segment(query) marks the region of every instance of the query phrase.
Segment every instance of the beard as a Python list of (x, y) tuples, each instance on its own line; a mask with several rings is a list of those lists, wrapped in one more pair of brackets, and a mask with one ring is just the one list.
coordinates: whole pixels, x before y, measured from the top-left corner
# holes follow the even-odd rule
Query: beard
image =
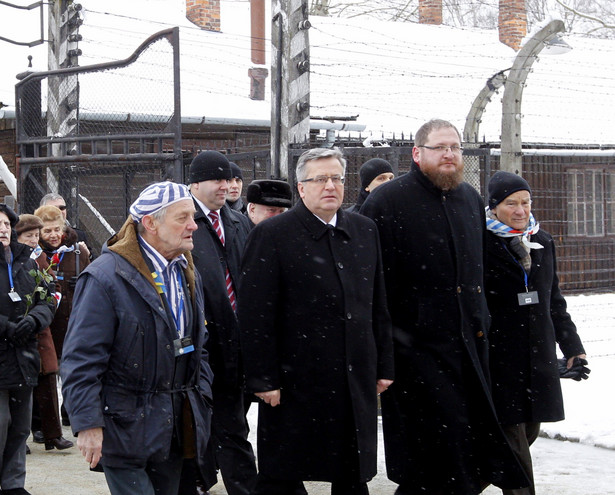
[(459, 186), (463, 180), (463, 164), (462, 164), (456, 168), (454, 172), (446, 172), (422, 170), (423, 172), (435, 186), (443, 191), (447, 191), (452, 190)]

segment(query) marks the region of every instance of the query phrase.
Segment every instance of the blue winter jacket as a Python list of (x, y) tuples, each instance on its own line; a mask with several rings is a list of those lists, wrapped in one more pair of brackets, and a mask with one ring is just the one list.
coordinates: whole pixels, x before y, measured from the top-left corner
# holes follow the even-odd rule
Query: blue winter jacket
[(165, 311), (139, 248), (134, 224), (130, 217), (119, 232), (109, 240), (100, 257), (83, 271), (77, 283), (61, 367), (64, 398), (74, 433), (96, 427), (104, 427), (101, 465), (115, 467), (144, 466), (148, 461), (159, 462), (168, 459), (174, 429), (172, 393), (184, 393), (191, 407), (196, 438), (196, 452), (199, 465), (203, 467), (206, 444), (209, 438), (211, 418), (211, 385), (213, 378), (205, 348), (208, 335), (205, 323), (200, 276), (194, 267), (190, 253), (185, 253), (189, 263), (185, 276), (192, 301), (193, 316), (199, 321), (193, 328), (195, 351), (189, 354), (188, 379), (178, 392), (178, 384), (173, 383), (175, 360), (173, 341), (177, 336), (167, 319)]

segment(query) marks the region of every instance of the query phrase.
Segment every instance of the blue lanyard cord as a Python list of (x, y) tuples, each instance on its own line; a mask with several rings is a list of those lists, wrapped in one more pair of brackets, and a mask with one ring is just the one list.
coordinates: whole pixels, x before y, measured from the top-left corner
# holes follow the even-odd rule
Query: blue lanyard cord
[[(177, 286), (177, 291), (179, 302), (177, 306), (177, 313), (173, 312), (172, 306), (170, 300), (169, 303), (177, 332), (180, 337), (183, 335), (182, 329), (183, 318), (184, 302), (184, 297), (182, 285), (182, 281), (181, 276), (179, 268), (176, 272)], [(167, 299), (170, 295), (167, 291)]]
[(502, 244), (504, 248), (511, 257), (515, 263), (519, 265), (519, 266), (523, 272), (524, 276), (524, 281), (526, 292), (529, 292), (528, 283), (528, 275), (525, 269), (521, 263), (515, 257), (509, 250), (505, 243), (502, 240)]
[(13, 258), (13, 254), (11, 251), (11, 256), (10, 261), (7, 266), (8, 266), (8, 272), (10, 287), (10, 292), (14, 292), (14, 286), (12, 274), (12, 265), (14, 257)]
[(184, 297), (182, 284), (181, 273), (178, 268), (176, 272), (177, 290), (177, 311), (173, 311), (173, 302), (171, 292), (172, 291), (167, 289), (166, 285), (162, 276), (157, 270), (154, 272), (156, 276), (155, 278), (155, 282), (158, 287), (158, 292), (165, 297), (169, 311), (173, 319), (178, 336), (182, 337), (182, 324), (184, 321), (183, 317), (184, 307)]

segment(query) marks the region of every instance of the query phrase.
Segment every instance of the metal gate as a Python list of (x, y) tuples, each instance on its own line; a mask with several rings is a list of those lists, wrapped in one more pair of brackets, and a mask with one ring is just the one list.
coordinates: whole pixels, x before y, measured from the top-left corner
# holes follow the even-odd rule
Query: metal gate
[(32, 212), (37, 208), (43, 195), (52, 192), (62, 195), (67, 202), (69, 219), (78, 220), (78, 227), (86, 231), (95, 253), (114, 231), (124, 223), (129, 206), (146, 184), (165, 179), (184, 182), (183, 158), (181, 148), (181, 123), (179, 57), (179, 28), (172, 28), (160, 32), (145, 40), (129, 58), (119, 61), (30, 74), (16, 85), (16, 109), (17, 143), (19, 151), (19, 182), (18, 199), (21, 212)]

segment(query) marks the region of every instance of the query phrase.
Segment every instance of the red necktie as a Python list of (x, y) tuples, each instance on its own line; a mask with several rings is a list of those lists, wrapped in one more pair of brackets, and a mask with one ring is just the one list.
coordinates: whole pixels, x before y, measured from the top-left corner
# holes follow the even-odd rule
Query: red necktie
[[(208, 215), (212, 221), (212, 225), (221, 242), (224, 247), (225, 244), (225, 239), (220, 225), (219, 214), (217, 211), (210, 211)], [(233, 310), (236, 311), (236, 299), (232, 281), (230, 273), (227, 265), (225, 275), (227, 292)]]

